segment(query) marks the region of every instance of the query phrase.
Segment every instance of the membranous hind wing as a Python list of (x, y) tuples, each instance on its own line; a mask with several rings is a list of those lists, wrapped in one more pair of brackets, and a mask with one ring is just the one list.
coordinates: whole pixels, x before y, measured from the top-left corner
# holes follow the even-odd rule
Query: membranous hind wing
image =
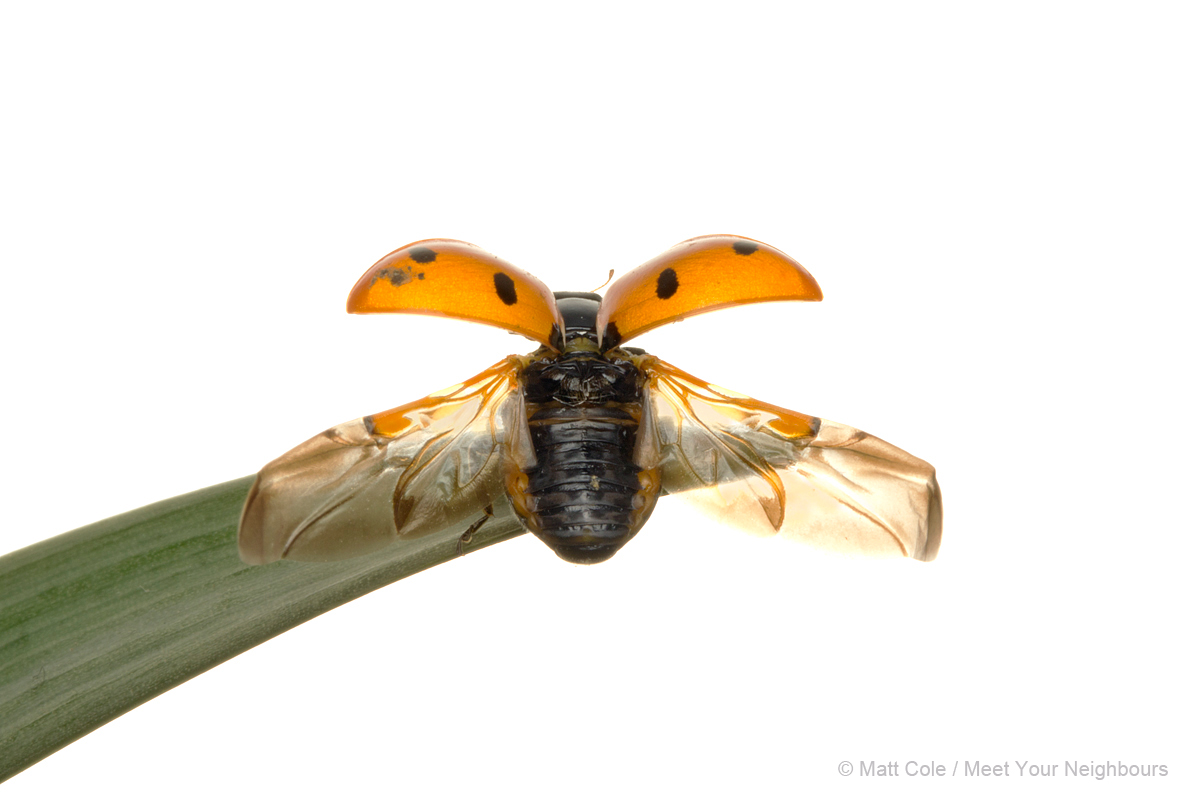
[(780, 535), (834, 551), (875, 556), (905, 556), (929, 562), (936, 556), (941, 538), (941, 497), (932, 466), (896, 447), (854, 428), (769, 405), (713, 386), (653, 357), (643, 357), (641, 366), (645, 374), (646, 420), (652, 420), (656, 430), (644, 432), (657, 443), (663, 491), (685, 498), (725, 523), (761, 535)]
[(512, 356), (462, 384), (412, 403), (335, 427), (298, 446), (263, 468), (247, 499), (239, 526), (239, 553), (246, 563), (261, 564), (284, 558), (303, 561), (330, 561), (353, 557), (385, 547), (397, 539), (411, 539), (461, 526), (464, 530), (483, 516), (485, 507), (503, 496), (507, 471), (531, 465), (533, 455), (518, 378), (524, 362)]

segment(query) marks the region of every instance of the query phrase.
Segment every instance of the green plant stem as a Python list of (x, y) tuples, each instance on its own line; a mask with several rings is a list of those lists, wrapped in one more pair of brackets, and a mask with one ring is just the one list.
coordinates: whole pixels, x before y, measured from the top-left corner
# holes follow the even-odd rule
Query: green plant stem
[(341, 604), (416, 572), (521, 533), (524, 529), (507, 508), (476, 531), (468, 544), (460, 542), (461, 530), (450, 530), (396, 545), (373, 555), (329, 564), (278, 563), (249, 567), (238, 559), (236, 541), (237, 516), (254, 477), (247, 477), (164, 501), (49, 539), (0, 558), (0, 782), (139, 704), (276, 635)]

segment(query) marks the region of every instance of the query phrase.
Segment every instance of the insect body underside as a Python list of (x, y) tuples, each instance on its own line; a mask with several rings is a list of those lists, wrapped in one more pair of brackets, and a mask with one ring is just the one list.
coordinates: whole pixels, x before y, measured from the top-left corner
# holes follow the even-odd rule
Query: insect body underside
[(531, 364), (525, 374), (529, 429), (538, 464), (524, 471), (508, 492), (515, 508), (532, 532), (564, 559), (576, 563), (595, 563), (608, 559), (634, 536), (651, 513), (659, 492), (658, 472), (654, 464), (637, 465), (635, 455), (642, 408), (637, 369), (628, 361), (607, 359), (590, 353), (573, 353)]

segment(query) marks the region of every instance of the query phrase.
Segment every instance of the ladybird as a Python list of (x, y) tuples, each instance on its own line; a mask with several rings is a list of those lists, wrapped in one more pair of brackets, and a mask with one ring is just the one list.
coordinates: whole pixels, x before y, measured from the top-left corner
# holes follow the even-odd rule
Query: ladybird
[(529, 355), (511, 355), (463, 383), (419, 400), (331, 428), (264, 466), (249, 494), (239, 524), (239, 555), (248, 563), (339, 560), (447, 529), (476, 530), (497, 503), (508, 502), (529, 530), (564, 560), (587, 565), (609, 559), (643, 527), (661, 494), (677, 495), (738, 526), (764, 535), (779, 534), (835, 550), (933, 560), (941, 540), (941, 497), (932, 466), (871, 435), (847, 426), (758, 401), (715, 386), (625, 343), (643, 332), (696, 314), (751, 302), (823, 299), (819, 285), (802, 265), (766, 243), (739, 236), (711, 235), (686, 240), (617, 280), (605, 294), (551, 291), (538, 279), (467, 242), (439, 238), (414, 242), (385, 256), (365, 273), (349, 294), (347, 311), (360, 314), (401, 312), (447, 316), (503, 327), (541, 344)]

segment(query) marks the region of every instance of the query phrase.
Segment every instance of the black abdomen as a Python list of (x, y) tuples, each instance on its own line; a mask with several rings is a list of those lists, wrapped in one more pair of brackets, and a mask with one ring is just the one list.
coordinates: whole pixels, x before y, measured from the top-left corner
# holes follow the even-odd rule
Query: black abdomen
[(594, 563), (608, 559), (635, 534), (645, 516), (643, 490), (638, 468), (632, 461), (639, 420), (618, 405), (569, 407), (554, 403), (533, 412), (528, 421), (538, 464), (528, 472), (527, 500), (530, 514), (526, 521), (535, 534), (565, 560), (577, 563)]

